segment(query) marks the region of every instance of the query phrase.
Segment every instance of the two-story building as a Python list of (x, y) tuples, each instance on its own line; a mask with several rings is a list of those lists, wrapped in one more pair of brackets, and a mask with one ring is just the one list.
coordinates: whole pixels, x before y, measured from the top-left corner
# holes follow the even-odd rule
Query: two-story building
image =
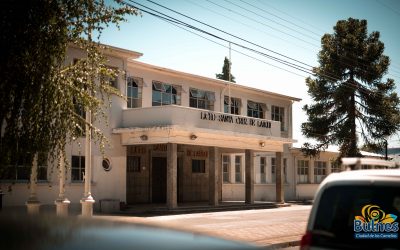
[[(108, 109), (108, 122), (99, 120), (95, 124), (102, 128), (104, 133), (111, 140), (103, 156), (94, 144), (92, 151), (92, 193), (95, 200), (115, 199), (128, 204), (149, 203), (164, 203), (171, 208), (176, 207), (179, 202), (204, 201), (216, 206), (220, 201), (274, 201), (282, 199), (295, 199), (296, 172), (289, 148), (294, 141), (292, 131), (292, 106), (299, 98), (292, 97), (225, 81), (177, 71), (137, 61), (142, 54), (118, 48), (113, 47), (105, 52), (109, 60), (109, 66), (121, 69), (124, 73), (111, 82), (127, 99), (111, 96), (112, 104)], [(66, 195), (72, 204), (78, 204), (82, 196), (85, 165), (85, 141), (83, 137), (76, 142), (68, 146), (66, 154), (70, 165), (66, 175)], [(46, 171), (43, 163), (39, 168), (40, 172), (37, 192), (38, 198), (42, 204), (53, 204), (58, 194), (58, 182), (57, 171)], [(27, 182), (29, 175), (17, 173), (24, 166), (19, 166), (11, 192), (4, 197), (4, 205), (22, 205), (28, 198)], [(70, 63), (86, 55), (77, 48), (70, 46), (66, 63)], [(277, 176), (281, 179), (282, 183), (276, 180)], [(283, 193), (277, 190), (277, 186)]]

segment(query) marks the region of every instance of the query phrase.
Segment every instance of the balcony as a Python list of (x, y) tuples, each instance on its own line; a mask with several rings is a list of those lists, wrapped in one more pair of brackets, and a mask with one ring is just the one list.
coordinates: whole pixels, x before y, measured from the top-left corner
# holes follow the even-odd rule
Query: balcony
[(281, 137), (280, 122), (237, 115), (233, 115), (219, 112), (198, 109), (173, 105), (166, 106), (162, 106), (130, 109), (123, 110), (121, 128), (145, 128), (169, 126), (178, 126), (189, 130), (202, 129), (211, 130), (216, 132), (220, 131), (238, 133), (242, 134), (257, 135), (265, 137)]

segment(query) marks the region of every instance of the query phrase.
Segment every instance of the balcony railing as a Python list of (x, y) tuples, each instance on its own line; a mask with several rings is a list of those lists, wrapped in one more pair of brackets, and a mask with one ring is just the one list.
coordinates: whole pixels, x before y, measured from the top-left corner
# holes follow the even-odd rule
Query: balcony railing
[(169, 105), (167, 106), (163, 106), (129, 109), (123, 110), (122, 119), (122, 128), (139, 127), (151, 127), (175, 125), (189, 129), (193, 129), (197, 128), (244, 133), (255, 135), (281, 137), (280, 122), (237, 115), (228, 114), (219, 112), (204, 110), (174, 105)]

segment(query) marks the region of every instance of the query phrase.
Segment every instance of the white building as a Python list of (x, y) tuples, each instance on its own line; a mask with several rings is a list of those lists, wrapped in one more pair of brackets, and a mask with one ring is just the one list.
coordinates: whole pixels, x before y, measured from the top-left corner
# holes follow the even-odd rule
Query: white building
[[(312, 198), (318, 183), (328, 174), (338, 170), (329, 164), (334, 155), (319, 161), (308, 161), (295, 149), (290, 149), (294, 140), (292, 134), (292, 104), (300, 99), (224, 81), (186, 73), (139, 62), (140, 53), (113, 47), (106, 52), (109, 59), (109, 66), (121, 69), (125, 74), (121, 75), (112, 83), (128, 100), (112, 95), (112, 105), (108, 112), (108, 127), (104, 121), (98, 125), (110, 140), (110, 145), (102, 156), (95, 144), (92, 148), (92, 194), (95, 200), (113, 199), (131, 205), (143, 203), (164, 203), (170, 208), (176, 207), (179, 202), (200, 201), (215, 205), (222, 201), (245, 201), (250, 204), (256, 201), (279, 201)], [(83, 136), (78, 142), (68, 146), (66, 154), (71, 166), (67, 171), (66, 190), (65, 196), (74, 204), (78, 205), (84, 191), (83, 179), (85, 167), (85, 140)], [(15, 175), (2, 183), (3, 191), (7, 185), (10, 190), (3, 198), (3, 206), (24, 205), (29, 196), (28, 184), (29, 174), (22, 165), (15, 168)], [(57, 171), (53, 168), (43, 166), (39, 168), (37, 195), (41, 204), (53, 204), (59, 193)], [(66, 64), (84, 56), (83, 52), (76, 48), (70, 47)]]

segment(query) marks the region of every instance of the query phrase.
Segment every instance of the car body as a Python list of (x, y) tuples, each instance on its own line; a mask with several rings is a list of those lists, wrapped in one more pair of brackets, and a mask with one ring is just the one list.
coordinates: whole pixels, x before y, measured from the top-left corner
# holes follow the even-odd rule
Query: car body
[(313, 206), (311, 210), (307, 227), (306, 232), (301, 241), (301, 249), (400, 249), (399, 231), (400, 207), (400, 170), (396, 169), (386, 169), (382, 170), (357, 170), (331, 174), (324, 179), (316, 193)]

